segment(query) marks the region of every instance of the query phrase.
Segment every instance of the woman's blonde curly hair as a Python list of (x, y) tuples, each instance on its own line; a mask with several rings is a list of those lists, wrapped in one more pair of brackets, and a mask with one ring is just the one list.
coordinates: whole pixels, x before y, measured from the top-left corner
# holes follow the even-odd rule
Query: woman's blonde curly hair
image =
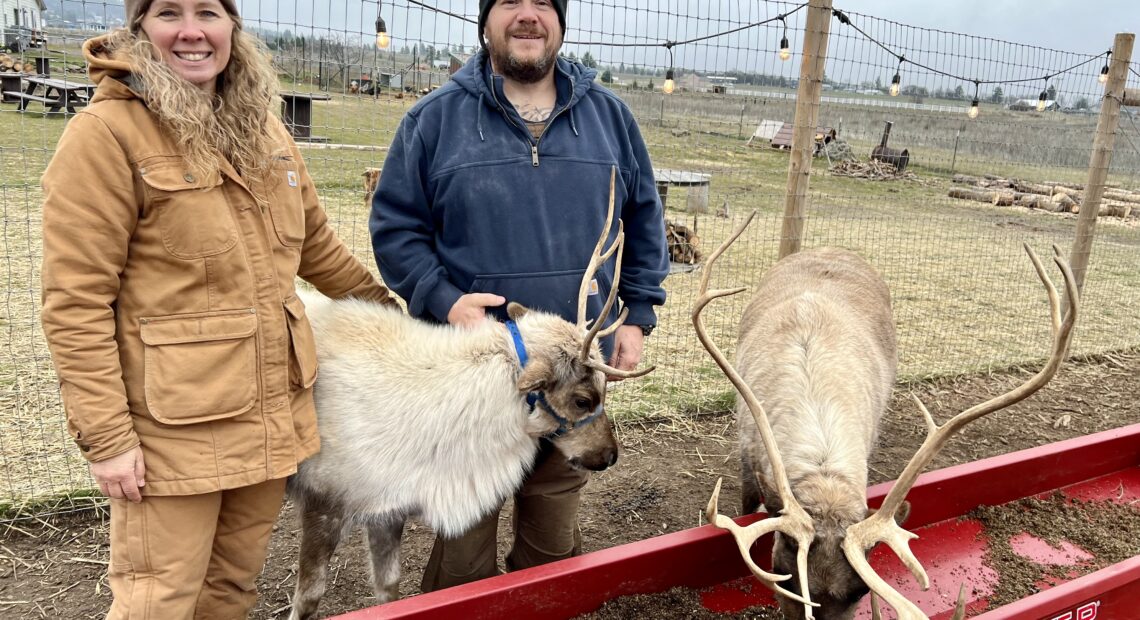
[(178, 75), (162, 59), (159, 51), (149, 40), (126, 29), (117, 30), (109, 35), (104, 47), (113, 57), (131, 64), (131, 83), (164, 128), (173, 135), (191, 171), (205, 179), (219, 173), (219, 156), (230, 163), (242, 177), (256, 185), (262, 185), (266, 179), (272, 157), (284, 147), (269, 133), (267, 122), (272, 110), (278, 109), (279, 82), (268, 53), (260, 41), (242, 30), (235, 19), (229, 63), (219, 76), (215, 94), (211, 96)]

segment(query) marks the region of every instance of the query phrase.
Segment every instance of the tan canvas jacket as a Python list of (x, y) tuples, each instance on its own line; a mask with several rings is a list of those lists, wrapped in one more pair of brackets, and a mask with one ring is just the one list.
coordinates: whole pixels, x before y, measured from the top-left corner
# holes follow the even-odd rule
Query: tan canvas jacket
[(43, 326), (60, 380), (69, 431), (87, 460), (100, 461), (142, 445), (147, 471), (143, 493), (157, 495), (195, 494), (242, 486), (290, 475), (299, 462), (320, 448), (312, 396), (317, 370), (311, 328), (293, 286), (298, 275), (330, 297), (351, 296), (394, 303), (387, 290), (354, 258), (330, 228), (298, 149), (278, 119), (270, 116), (269, 129), (283, 146), (273, 162), (268, 207), (260, 208), (249, 187), (229, 164), (207, 179), (188, 172), (178, 150), (137, 95), (122, 82), (128, 65), (106, 57), (97, 38), (83, 47), (98, 87), (91, 104), (69, 122), (43, 178)]

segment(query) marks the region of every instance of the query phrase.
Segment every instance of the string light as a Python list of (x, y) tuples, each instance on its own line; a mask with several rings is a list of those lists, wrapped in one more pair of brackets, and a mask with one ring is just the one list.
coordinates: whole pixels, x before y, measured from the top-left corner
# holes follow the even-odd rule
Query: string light
[[(787, 12), (768, 19), (743, 25), (735, 28), (682, 41), (668, 41), (656, 43), (615, 43), (611, 41), (584, 41), (568, 40), (564, 43), (587, 46), (592, 45), (612, 47), (665, 47), (670, 52), (670, 63), (662, 89), (664, 93), (669, 94), (675, 91), (675, 74), (672, 47), (712, 39), (757, 27), (779, 20), (783, 23), (784, 29), (778, 54), (782, 60), (790, 59), (791, 51), (787, 38), (787, 26), (785, 18), (807, 7), (809, 2), (804, 2)], [(969, 79), (919, 62), (909, 61), (916, 66), (932, 73), (954, 79), (975, 82), (975, 96), (967, 113), (970, 119), (976, 118), (980, 112), (978, 89), (979, 84), (1021, 84), (1038, 78), (994, 80)], [(889, 90), (890, 96), (897, 96), (901, 91), (901, 66), (906, 60), (905, 56), (898, 54), (856, 25), (844, 12), (833, 8), (832, 13), (841, 23), (853, 29), (869, 41), (898, 58), (899, 62)], [(1044, 111), (1048, 95), (1048, 78), (1066, 74), (1094, 61), (1103, 54), (1097, 54), (1046, 77), (1046, 90), (1042, 92), (1037, 105), (1038, 111)], [(407, 0), (411, 4), (470, 23), (477, 23), (473, 18), (441, 9), (421, 0)], [(376, 0), (378, 5), (376, 46), (382, 49), (388, 47), (389, 39), (384, 21), (379, 13), (380, 0)], [(1102, 83), (1107, 83), (1109, 70), (1108, 57), (1112, 54), (1110, 50), (1104, 54), (1106, 63), (1097, 79)], [(1129, 67), (1139, 77), (1140, 73)]]
[(779, 19), (783, 24), (783, 35), (780, 42), (780, 46), (778, 54), (780, 59), (783, 61), (789, 60), (791, 56), (791, 52), (788, 38), (787, 37), (787, 25), (783, 15), (779, 15)]
[(895, 97), (899, 95), (901, 78), (900, 73), (902, 64), (905, 60), (905, 57), (900, 55), (898, 67), (893, 77), (889, 91), (890, 96)]
[(666, 73), (665, 80), (662, 89), (663, 93), (667, 94), (671, 94), (675, 91), (674, 70), (674, 61), (672, 48), (673, 44), (672, 42), (666, 42), (666, 48), (669, 53), (669, 68)]
[(378, 11), (375, 24), (376, 30), (376, 37), (375, 44), (377, 48), (382, 50), (388, 48), (390, 43), (390, 38), (388, 34), (385, 22), (381, 15), (381, 2), (378, 0)]
[(1105, 64), (1102, 69), (1098, 78), (1099, 83), (1106, 84), (1108, 80), (1109, 70), (1109, 62), (1111, 55), (1112, 51), (1110, 49), (1106, 54), (1106, 60)]

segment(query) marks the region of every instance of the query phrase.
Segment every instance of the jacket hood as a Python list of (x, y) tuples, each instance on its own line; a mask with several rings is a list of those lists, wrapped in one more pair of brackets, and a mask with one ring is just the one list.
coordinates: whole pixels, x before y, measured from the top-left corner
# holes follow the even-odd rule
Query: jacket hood
[[(485, 106), (496, 107), (496, 97), (502, 97), (501, 78), (492, 74), (487, 50), (482, 49), (469, 60), (452, 78), (464, 89), (477, 98), (481, 98)], [(554, 69), (558, 91), (558, 105), (563, 106), (572, 106), (585, 95), (591, 87), (597, 75), (597, 71), (576, 62), (572, 62), (559, 56)], [(565, 84), (569, 84), (569, 97), (566, 96), (567, 90)]]
[(81, 48), (88, 66), (88, 75), (90, 80), (98, 86), (94, 101), (101, 99), (128, 99), (137, 97), (125, 83), (131, 72), (129, 63), (125, 60), (117, 57), (106, 45), (111, 34), (106, 34), (86, 40)]

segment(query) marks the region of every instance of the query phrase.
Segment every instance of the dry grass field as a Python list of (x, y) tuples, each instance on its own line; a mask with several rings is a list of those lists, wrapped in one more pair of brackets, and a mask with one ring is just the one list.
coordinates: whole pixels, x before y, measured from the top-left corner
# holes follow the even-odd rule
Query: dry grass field
[[(950, 150), (965, 116), (898, 111), (885, 118), (883, 110), (857, 106), (824, 109), (825, 122), (850, 131), (856, 152), (864, 158), (878, 138), (882, 120), (895, 120), (892, 143), (911, 147), (913, 179), (875, 181), (830, 175), (825, 160), (816, 160), (803, 247), (838, 245), (859, 251), (881, 271), (891, 286), (899, 335), (903, 381), (1026, 365), (1043, 356), (1047, 322), (1045, 296), (1021, 247), (1026, 242), (1044, 256), (1055, 242), (1067, 256), (1074, 232), (1076, 217), (948, 200)], [(14, 103), (0, 107), (0, 201), (3, 211), (0, 262), (6, 281), (0, 324), (0, 497), (23, 499), (70, 491), (87, 484), (85, 469), (65, 436), (55, 379), (39, 327), (40, 177), (67, 119), (16, 113)], [(701, 247), (710, 252), (751, 209), (761, 216), (719, 265), (712, 286), (750, 286), (777, 257), (788, 153), (744, 144), (759, 118), (791, 119), (788, 102), (737, 101), (721, 96), (685, 92), (662, 102), (660, 93), (624, 92), (640, 121), (656, 167), (710, 173), (710, 214), (685, 213), (686, 188), (670, 189), (666, 218), (698, 227)], [(340, 235), (366, 265), (372, 266), (361, 172), (381, 165), (395, 126), (415, 99), (333, 94), (331, 101), (315, 103), (313, 132), (346, 147), (308, 148), (305, 153), (324, 205)], [(661, 326), (648, 343), (647, 362), (659, 368), (645, 379), (614, 385), (610, 410), (626, 421), (726, 410), (731, 389), (696, 341), (688, 316), (700, 271), (675, 273), (665, 280), (670, 299), (660, 313)], [(956, 161), (957, 171), (1010, 174), (1033, 180), (1083, 181), (1095, 117), (1023, 114), (992, 110), (986, 124), (968, 130), (985, 135), (961, 144)], [(1072, 352), (1085, 355), (1140, 345), (1140, 327), (1135, 310), (1140, 300), (1140, 234), (1136, 220), (1101, 219), (1085, 292), (1085, 311)], [(712, 336), (729, 352), (746, 294), (716, 303), (705, 312)], [(1127, 144), (1119, 141), (1111, 181), (1129, 187), (1138, 160)], [(711, 214), (727, 206), (727, 219)]]

